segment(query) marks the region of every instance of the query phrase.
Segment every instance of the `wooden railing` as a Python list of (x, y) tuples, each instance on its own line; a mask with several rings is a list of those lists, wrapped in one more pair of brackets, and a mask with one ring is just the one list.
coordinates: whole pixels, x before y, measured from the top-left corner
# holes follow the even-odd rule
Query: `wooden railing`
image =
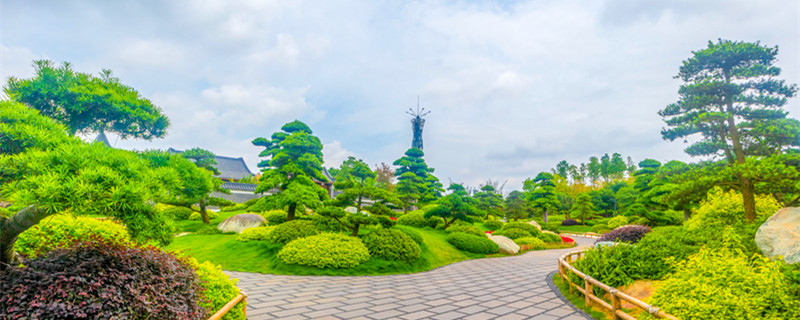
[[(230, 301), (224, 306), (209, 318), (208, 320), (219, 320), (237, 305), (241, 302), (246, 302), (247, 295), (241, 291), (235, 298)], [(246, 307), (243, 311), (246, 319)]]
[[(636, 318), (623, 311), (621, 305), (622, 301), (627, 302), (636, 307), (644, 310), (657, 318), (661, 318), (675, 320), (679, 320), (676, 317), (668, 314), (658, 308), (641, 301), (601, 282), (581, 272), (570, 264), (577, 260), (583, 255), (585, 251), (578, 251), (565, 254), (558, 259), (558, 268), (560, 277), (568, 284), (570, 292), (574, 292), (573, 288), (582, 293), (585, 298), (585, 303), (587, 307), (596, 304), (610, 311), (613, 315), (614, 320), (622, 319), (629, 320), (636, 320)], [(594, 287), (596, 286), (609, 293), (610, 299), (610, 303), (594, 295)], [(573, 273), (585, 280), (582, 286), (574, 283), (569, 279), (568, 272)]]
[(562, 235), (574, 237), (580, 237), (591, 238), (595, 239), (600, 238), (600, 235), (593, 233), (584, 233), (564, 232), (559, 232), (560, 235)]

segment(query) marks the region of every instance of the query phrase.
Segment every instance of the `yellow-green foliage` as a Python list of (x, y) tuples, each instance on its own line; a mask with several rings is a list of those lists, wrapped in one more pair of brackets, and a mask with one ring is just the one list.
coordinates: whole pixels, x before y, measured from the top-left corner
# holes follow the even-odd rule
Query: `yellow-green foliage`
[(291, 220), (293, 221), (286, 222), (274, 227), (268, 236), (268, 240), (274, 243), (288, 243), (296, 239), (312, 236), (318, 233), (315, 225), (311, 221), (305, 220)]
[[(200, 264), (196, 264), (196, 260), (192, 259), (195, 264), (195, 272), (200, 280), (200, 284), (205, 290), (202, 292), (204, 299), (199, 302), (199, 305), (208, 310), (209, 314), (213, 314), (224, 306), (239, 294), (239, 290), (236, 286), (238, 280), (230, 277), (222, 272), (220, 267), (206, 261)], [(224, 320), (242, 320), (246, 319), (244, 313), (246, 302), (240, 302), (223, 317)]]
[(286, 212), (282, 210), (277, 209), (275, 210), (270, 210), (263, 213), (262, 214), (267, 221), (269, 225), (277, 225), (286, 222), (287, 218), (287, 214)]
[(237, 236), (236, 240), (244, 242), (254, 240), (268, 240), (269, 234), (273, 228), (272, 226), (264, 226), (260, 227), (249, 228), (244, 230)]
[(626, 225), (630, 222), (626, 216), (618, 216), (613, 218), (608, 221), (608, 227), (613, 230), (621, 226)]
[[(188, 219), (189, 220), (202, 220), (201, 215), (199, 212), (192, 212)], [(206, 211), (209, 219), (216, 219), (219, 215), (218, 213), (213, 211), (208, 210)]]
[(677, 263), (676, 272), (659, 286), (649, 302), (684, 320), (701, 319), (705, 320), (724, 319), (800, 319), (800, 301), (790, 290), (789, 283), (780, 270), (780, 261), (774, 261), (757, 254), (749, 258), (735, 250), (702, 248), (699, 252), (685, 261)]
[(397, 219), (397, 223), (401, 225), (406, 225), (414, 227), (421, 228), (427, 226), (426, 220), (424, 216), (424, 212), (420, 210), (416, 210), (408, 213), (402, 216)]
[(418, 244), (404, 232), (393, 228), (390, 229), (382, 228), (368, 234), (363, 237), (363, 241), (372, 256), (379, 257), (388, 260), (404, 261), (409, 262), (419, 258), (421, 250)]
[(99, 237), (109, 242), (120, 243), (131, 243), (131, 239), (125, 226), (110, 220), (101, 220), (85, 217), (78, 217), (68, 214), (60, 214), (46, 218), (26, 231), (19, 235), (14, 247), (15, 251), (21, 255), (31, 258), (59, 248), (68, 247), (77, 242), (90, 240), (90, 237)]
[(504, 224), (502, 221), (496, 220), (488, 220), (483, 222), (484, 226), (490, 230), (497, 230), (502, 228)]
[(545, 247), (545, 243), (541, 239), (534, 237), (522, 237), (524, 238), (519, 238), (514, 240), (515, 243), (519, 245), (526, 245), (528, 248), (533, 249), (544, 249)]
[(485, 236), (485, 233), (481, 231), (476, 227), (472, 226), (458, 225), (453, 225), (449, 227), (445, 230), (445, 231), (449, 233), (457, 232), (461, 232), (478, 236)]
[[(174, 220), (188, 220), (194, 214), (198, 214), (191, 209), (186, 207), (175, 206), (162, 204), (160, 204), (156, 207), (161, 210), (162, 214), (166, 215)], [(199, 220), (199, 214), (198, 217)]]
[(601, 234), (611, 231), (611, 228), (607, 225), (603, 224), (599, 224), (591, 227), (591, 231), (596, 233)]
[[(701, 228), (713, 228), (717, 227), (722, 228), (745, 221), (744, 214), (744, 209), (741, 194), (735, 191), (730, 191), (726, 192), (716, 187), (708, 193), (707, 197), (693, 215), (685, 224), (689, 230), (695, 230)], [(782, 207), (771, 195), (755, 195), (757, 220), (767, 218)]]
[(333, 233), (324, 233), (317, 235), (298, 239), (289, 243), (280, 250), (277, 255), (280, 260), (288, 264), (296, 264), (321, 268), (352, 268), (370, 259), (370, 255), (368, 249), (359, 238)]

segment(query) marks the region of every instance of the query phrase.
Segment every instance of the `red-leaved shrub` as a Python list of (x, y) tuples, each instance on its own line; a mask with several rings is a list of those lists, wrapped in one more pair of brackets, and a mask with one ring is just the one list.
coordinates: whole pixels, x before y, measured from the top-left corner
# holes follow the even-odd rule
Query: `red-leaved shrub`
[(571, 226), (580, 224), (577, 221), (573, 219), (564, 219), (566, 220), (562, 220), (561, 225), (564, 226)]
[(633, 225), (625, 225), (627, 226), (622, 226), (615, 229), (602, 235), (596, 242), (616, 242), (616, 241), (632, 243), (636, 243), (644, 236), (652, 230), (649, 226)]
[(0, 273), (0, 319), (204, 319), (208, 313), (199, 304), (201, 289), (197, 277), (187, 261), (153, 247), (128, 247), (118, 244), (106, 243), (101, 239), (93, 239), (68, 249), (58, 249), (36, 258), (23, 261), (24, 266), (10, 266)]

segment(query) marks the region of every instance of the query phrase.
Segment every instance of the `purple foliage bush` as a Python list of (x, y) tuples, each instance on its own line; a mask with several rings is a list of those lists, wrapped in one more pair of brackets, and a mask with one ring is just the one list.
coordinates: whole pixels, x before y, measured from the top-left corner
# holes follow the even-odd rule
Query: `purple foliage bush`
[(23, 261), (23, 266), (7, 266), (0, 274), (0, 319), (204, 319), (208, 312), (198, 304), (202, 293), (199, 281), (188, 261), (153, 247), (128, 247), (118, 244), (105, 242), (101, 239), (92, 239), (92, 241), (82, 242), (69, 249), (58, 249), (36, 258)]
[(580, 224), (577, 221), (573, 219), (566, 219), (561, 222), (562, 227), (563, 226), (571, 226)]
[(602, 235), (596, 242), (601, 242), (605, 241), (612, 242), (620, 241), (621, 242), (636, 243), (644, 236), (652, 230), (649, 226), (633, 225), (625, 225), (627, 226), (622, 226), (615, 229)]

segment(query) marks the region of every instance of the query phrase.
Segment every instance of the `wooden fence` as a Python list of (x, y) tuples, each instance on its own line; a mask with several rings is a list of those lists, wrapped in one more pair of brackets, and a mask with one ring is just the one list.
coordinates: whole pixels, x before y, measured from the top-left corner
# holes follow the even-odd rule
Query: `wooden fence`
[[(596, 304), (608, 310), (613, 314), (614, 320), (622, 319), (629, 320), (636, 320), (636, 318), (628, 314), (622, 310), (621, 305), (622, 301), (625, 301), (636, 307), (644, 310), (657, 318), (661, 318), (675, 320), (679, 320), (676, 317), (668, 314), (658, 308), (643, 302), (601, 282), (581, 272), (570, 264), (580, 258), (584, 254), (584, 250), (565, 254), (558, 259), (558, 269), (560, 277), (569, 285), (570, 292), (574, 292), (573, 288), (582, 293), (585, 298), (586, 307)], [(601, 288), (610, 295), (610, 303), (594, 295), (594, 286)], [(569, 272), (573, 273), (585, 280), (582, 286), (571, 282), (568, 276)]]
[[(208, 320), (219, 320), (237, 305), (241, 302), (246, 302), (247, 295), (241, 291), (234, 299), (230, 301), (224, 306), (209, 318)], [(243, 311), (246, 319), (246, 307)]]
[(601, 236), (595, 233), (583, 233), (563, 232), (559, 232), (560, 235), (563, 235), (573, 237), (581, 237), (597, 239)]

